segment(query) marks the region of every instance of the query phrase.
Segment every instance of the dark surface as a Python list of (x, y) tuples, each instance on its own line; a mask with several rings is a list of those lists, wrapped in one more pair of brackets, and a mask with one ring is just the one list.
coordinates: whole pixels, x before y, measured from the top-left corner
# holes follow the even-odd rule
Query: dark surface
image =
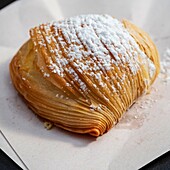
[[(170, 152), (168, 152), (164, 154), (150, 163), (141, 168), (141, 170), (170, 170)], [(21, 170), (21, 168), (9, 157), (0, 149), (0, 170)], [(0, 0), (0, 9), (4, 8), (6, 6), (15, 1), (16, 0)]]
[(6, 6), (15, 1), (16, 0), (0, 0), (0, 9), (4, 8)]
[(2, 150), (0, 148), (0, 170), (22, 170), (8, 155)]
[(170, 151), (168, 151), (168, 152), (164, 154), (148, 164), (141, 168), (141, 170), (170, 170)]

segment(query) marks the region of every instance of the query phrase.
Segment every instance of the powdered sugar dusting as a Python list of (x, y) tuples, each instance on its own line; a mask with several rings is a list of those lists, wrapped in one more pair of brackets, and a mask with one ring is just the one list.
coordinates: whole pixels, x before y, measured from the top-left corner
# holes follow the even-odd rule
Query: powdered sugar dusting
[[(34, 37), (35, 31), (38, 36), (36, 40), (33, 38), (34, 46), (40, 45), (38, 46), (44, 49), (44, 54), (49, 53), (50, 57), (47, 61), (48, 68), (51, 70), (51, 73), (56, 74), (61, 77), (69, 76), (68, 80), (64, 83), (66, 87), (70, 87), (76, 86), (81, 93), (87, 92), (87, 84), (82, 77), (84, 76), (88, 77), (91, 81), (95, 82), (95, 88), (99, 89), (98, 85), (99, 86), (104, 89), (113, 93), (121, 90), (122, 89), (121, 85), (124, 81), (126, 77), (125, 73), (121, 78), (116, 72), (114, 73), (112, 72), (115, 68), (121, 72), (120, 67), (124, 68), (126, 63), (130, 71), (132, 76), (137, 74), (137, 72), (141, 69), (141, 65), (145, 65), (150, 74), (150, 78), (154, 75), (155, 71), (155, 66), (148, 58), (142, 50), (140, 50), (139, 46), (120, 21), (108, 15), (79, 15), (81, 16), (73, 17), (69, 18), (62, 21), (50, 23), (50, 24), (41, 25), (35, 28), (30, 31), (30, 35)], [(112, 79), (117, 79), (117, 85), (110, 81), (110, 86), (106, 85), (107, 80), (112, 74)], [(142, 82), (147, 83), (151, 80), (146, 78)], [(45, 72), (43, 77), (48, 77), (51, 75)], [(104, 99), (109, 102), (106, 92), (104, 98)], [(139, 60), (139, 55), (142, 59), (142, 64)]]
[(170, 48), (167, 48), (164, 53), (163, 56), (162, 60), (161, 61), (161, 72), (164, 76), (165, 77), (165, 81), (166, 81), (170, 80)]

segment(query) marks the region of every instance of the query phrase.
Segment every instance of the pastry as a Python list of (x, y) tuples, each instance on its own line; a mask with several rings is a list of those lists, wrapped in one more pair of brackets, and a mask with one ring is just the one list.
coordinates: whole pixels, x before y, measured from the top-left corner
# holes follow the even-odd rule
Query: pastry
[(57, 126), (70, 131), (83, 134), (88, 133), (94, 136), (98, 136), (102, 135), (118, 123), (122, 116), (126, 111), (142, 94), (146, 93), (149, 88), (159, 73), (160, 67), (158, 51), (149, 36), (145, 32), (126, 20), (120, 21), (108, 15), (81, 15), (56, 22), (42, 24), (30, 30), (30, 39), (24, 44), (13, 58), (10, 64), (10, 73), (12, 81), (16, 89), (23, 97), (28, 106), (38, 115), (47, 121)]

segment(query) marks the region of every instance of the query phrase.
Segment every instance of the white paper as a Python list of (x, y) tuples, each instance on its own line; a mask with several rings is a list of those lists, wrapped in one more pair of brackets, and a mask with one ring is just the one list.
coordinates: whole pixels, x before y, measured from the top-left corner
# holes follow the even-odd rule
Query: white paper
[[(114, 169), (136, 169), (144, 165), (167, 151), (170, 147), (170, 126), (169, 122), (170, 118), (170, 81), (165, 82), (162, 78), (158, 78), (151, 90), (151, 94), (142, 97), (126, 114), (126, 115), (118, 125), (103, 136), (96, 138), (88, 136), (71, 133), (58, 128), (54, 128), (49, 131), (43, 127), (43, 123), (27, 107), (18, 95), (10, 81), (9, 70), (8, 68), (10, 60), (14, 55), (22, 44), (29, 38), (29, 29), (41, 23), (81, 14), (94, 13), (106, 13), (121, 19), (126, 18), (142, 28), (150, 34), (158, 47), (161, 58), (163, 59), (163, 54), (166, 48), (170, 47), (170, 25), (169, 21), (170, 11), (169, 12), (170, 1), (166, 0), (161, 1), (155, 0), (143, 0), (145, 1), (133, 0), (121, 1), (111, 0), (104, 1), (102, 0), (44, 0), (43, 1), (37, 0), (24, 0), (16, 2), (4, 9), (0, 11), (0, 37), (0, 79), (0, 128), (3, 132), (24, 162), (30, 170), (39, 169), (75, 169), (97, 169), (101, 170)], [(19, 161), (11, 155), (12, 158), (23, 167)], [(4, 143), (2, 147), (6, 147)]]

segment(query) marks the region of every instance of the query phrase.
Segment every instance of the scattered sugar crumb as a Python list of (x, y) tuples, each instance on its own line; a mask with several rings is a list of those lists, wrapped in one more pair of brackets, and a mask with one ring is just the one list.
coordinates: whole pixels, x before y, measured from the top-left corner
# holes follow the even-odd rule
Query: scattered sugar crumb
[(135, 115), (134, 118), (137, 119), (139, 117)]
[(50, 77), (50, 74), (46, 73), (44, 73), (44, 77)]

